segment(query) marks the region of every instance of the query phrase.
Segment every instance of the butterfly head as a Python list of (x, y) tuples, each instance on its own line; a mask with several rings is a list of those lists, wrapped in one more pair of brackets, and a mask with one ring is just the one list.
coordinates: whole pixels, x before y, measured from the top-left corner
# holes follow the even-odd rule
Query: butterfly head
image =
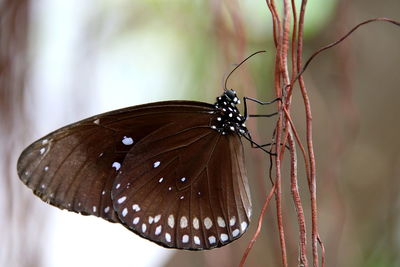
[(225, 90), (223, 94), (217, 98), (215, 105), (218, 111), (217, 113), (216, 121), (211, 127), (219, 132), (224, 135), (228, 133), (233, 132), (242, 135), (248, 132), (245, 123), (246, 118), (241, 115), (236, 105), (241, 103), (235, 91), (231, 89), (227, 89), (229, 90)]
[(235, 104), (233, 105), (240, 104), (240, 101), (236, 94), (236, 91), (232, 90), (234, 89), (229, 89), (224, 92), (225, 97), (226, 95), (227, 100), (231, 101), (231, 103)]

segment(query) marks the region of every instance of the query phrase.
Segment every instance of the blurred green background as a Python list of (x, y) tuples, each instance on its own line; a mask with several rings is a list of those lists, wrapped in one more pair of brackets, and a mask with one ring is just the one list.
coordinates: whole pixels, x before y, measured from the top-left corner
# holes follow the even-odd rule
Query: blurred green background
[[(0, 172), (0, 266), (55, 266), (59, 257), (73, 258), (73, 242), (54, 255), (49, 255), (49, 240), (53, 232), (49, 231), (54, 220), (53, 208), (42, 204), (16, 177), (15, 163), (20, 151), (33, 140), (67, 123), (107, 110), (153, 101), (172, 99), (188, 99), (211, 102), (222, 92), (224, 78), (235, 65), (254, 51), (267, 50), (266, 54), (257, 55), (232, 75), (228, 85), (240, 94), (264, 100), (273, 99), (273, 73), (275, 53), (272, 36), (271, 16), (264, 1), (208, 0), (204, 1), (166, 0), (128, 1), (2, 0), (0, 4), (0, 120)], [(316, 57), (304, 75), (312, 105), (317, 174), (320, 234), (326, 248), (326, 266), (400, 266), (400, 151), (400, 109), (399, 100), (400, 28), (380, 22), (363, 27), (342, 44)], [(304, 60), (320, 47), (337, 39), (357, 23), (370, 18), (383, 16), (400, 20), (400, 2), (396, 0), (376, 1), (370, 0), (330, 1), (309, 1), (305, 25)], [(170, 251), (157, 263), (138, 264), (135, 260), (143, 251), (133, 249), (120, 266), (237, 266), (247, 244), (255, 230), (260, 208), (271, 186), (267, 176), (269, 161), (265, 155), (246, 144), (247, 164), (254, 208), (253, 222), (246, 235), (229, 246), (205, 252)], [(262, 232), (248, 258), (247, 266), (280, 266), (280, 254), (273, 200), (264, 221)], [(289, 266), (297, 266), (298, 231), (294, 209), (291, 199), (289, 177), (286, 170), (283, 183), (284, 210)], [(259, 143), (269, 142), (275, 123), (274, 119), (249, 120), (248, 126)], [(301, 136), (305, 136), (304, 110), (300, 94), (296, 89), (293, 100), (292, 115)], [(309, 199), (303, 166), (299, 166), (300, 187), (308, 224), (308, 249), (311, 256)], [(72, 214), (79, 222), (67, 229), (71, 235), (78, 230), (82, 221), (91, 219)], [(273, 108), (250, 105), (251, 112), (272, 112)], [(88, 260), (105, 256), (88, 250), (81, 255)], [(131, 239), (138, 238), (121, 227), (121, 234)], [(118, 247), (119, 242), (116, 238), (103, 246)], [(77, 243), (88, 238), (89, 234), (74, 237)], [(55, 243), (66, 243), (61, 237)], [(117, 253), (109, 257), (121, 257)]]

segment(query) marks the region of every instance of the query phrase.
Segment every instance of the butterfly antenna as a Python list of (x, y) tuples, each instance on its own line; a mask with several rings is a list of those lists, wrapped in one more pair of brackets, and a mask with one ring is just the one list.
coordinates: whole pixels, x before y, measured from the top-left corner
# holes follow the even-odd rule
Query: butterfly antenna
[(237, 69), (245, 62), (249, 59), (257, 54), (266, 52), (265, 50), (261, 50), (261, 51), (254, 52), (254, 53), (250, 55), (239, 63), (228, 75), (225, 80), (224, 87), (224, 91), (228, 90), (227, 87), (227, 82), (229, 78), (236, 69)]

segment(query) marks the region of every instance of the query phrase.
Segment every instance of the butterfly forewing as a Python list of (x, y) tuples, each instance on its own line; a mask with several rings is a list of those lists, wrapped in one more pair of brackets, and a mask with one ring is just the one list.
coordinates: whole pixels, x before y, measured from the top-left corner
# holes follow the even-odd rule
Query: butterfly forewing
[[(115, 181), (112, 193), (115, 208), (121, 221), (132, 230), (142, 236), (166, 247), (196, 250), (219, 247), (229, 243), (243, 234), (247, 227), (251, 211), (251, 207), (247, 185), (247, 179), (244, 168), (242, 144), (238, 135), (234, 134), (223, 135), (210, 128), (210, 117), (205, 114), (202, 116), (197, 115), (195, 120), (189, 116), (177, 116), (174, 122), (164, 127), (143, 139), (127, 154), (123, 165)], [(239, 154), (232, 157), (232, 153)]]
[(115, 170), (108, 168), (115, 159), (122, 157), (113, 153), (101, 153), (109, 150), (114, 152), (114, 132), (94, 125), (79, 125), (69, 129), (62, 129), (34, 143), (23, 152), (18, 163), (18, 170), (22, 181), (33, 190), (35, 194), (51, 204), (61, 208), (86, 214), (101, 216), (114, 222), (117, 218), (111, 208), (107, 213), (101, 214), (107, 206), (112, 208), (109, 189), (107, 194), (101, 192), (106, 191), (108, 186), (110, 189), (116, 174)]
[(201, 102), (181, 101), (171, 101), (169, 102), (161, 102), (132, 107), (95, 116), (62, 128), (35, 142), (23, 151), (18, 161), (17, 169), (21, 179), (37, 195), (43, 200), (60, 208), (84, 214), (93, 215), (115, 222), (119, 221), (112, 207), (111, 194), (111, 189), (119, 169), (123, 163), (126, 154), (143, 138), (158, 130), (174, 120), (174, 115), (178, 112), (195, 114), (210, 111), (210, 105)]

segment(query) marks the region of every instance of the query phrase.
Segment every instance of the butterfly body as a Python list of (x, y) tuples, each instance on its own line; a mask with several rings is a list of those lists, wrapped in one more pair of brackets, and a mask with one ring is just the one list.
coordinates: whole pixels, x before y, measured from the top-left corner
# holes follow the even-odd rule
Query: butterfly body
[(244, 123), (246, 118), (241, 115), (236, 106), (240, 102), (233, 90), (227, 90), (219, 97), (214, 105), (202, 102), (186, 101), (170, 101), (153, 103), (131, 107), (98, 115), (67, 126), (53, 132), (35, 142), (23, 151), (18, 161), (17, 169), (21, 180), (41, 199), (57, 207), (87, 215), (94, 215), (112, 222), (120, 223), (137, 234), (165, 247), (193, 250), (209, 249), (225, 245), (240, 237), (246, 231), (251, 215), (251, 204), (245, 167), (241, 135), (248, 133)]

